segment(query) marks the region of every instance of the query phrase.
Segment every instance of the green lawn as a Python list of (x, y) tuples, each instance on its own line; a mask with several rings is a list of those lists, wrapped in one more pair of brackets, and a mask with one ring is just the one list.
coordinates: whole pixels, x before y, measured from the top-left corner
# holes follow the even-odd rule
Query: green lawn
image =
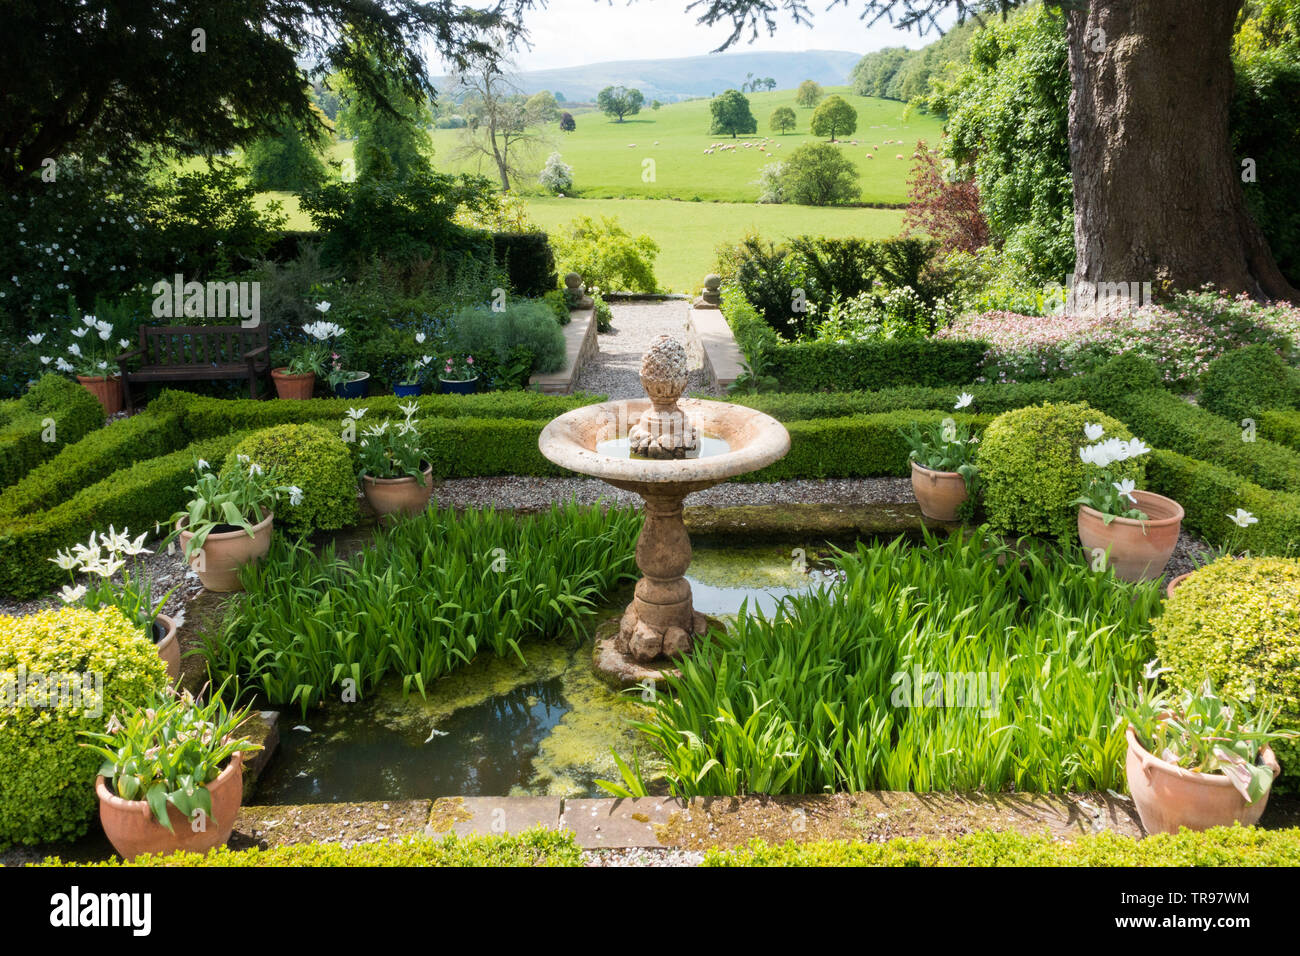
[(883, 238), (899, 233), (903, 215), (901, 210), (861, 208), (827, 208), (787, 205), (764, 205), (740, 203), (676, 202), (668, 200), (535, 198), (528, 201), (529, 215), (544, 229), (551, 232), (580, 215), (615, 216), (632, 234), (647, 233), (659, 243), (661, 249), (654, 268), (661, 287), (667, 291), (698, 292), (705, 275), (713, 268), (716, 248), (720, 243), (736, 241), (752, 230), (766, 239), (775, 240), (804, 233), (835, 237)]
[[(802, 234), (844, 237), (882, 238), (896, 235), (901, 227), (903, 210), (864, 208), (842, 208), (744, 203), (682, 202), (668, 200), (531, 197), (527, 201), (529, 215), (540, 228), (551, 233), (581, 215), (614, 217), (633, 234), (647, 233), (661, 245), (655, 268), (660, 285), (665, 291), (698, 292), (704, 276), (713, 268), (718, 244), (737, 241), (751, 231), (771, 241)], [(264, 193), (263, 200), (279, 199), (289, 219), (288, 228), (311, 230), (311, 222), (298, 208), (296, 197), (286, 193)]]
[[(777, 161), (801, 143), (818, 140), (807, 133), (813, 110), (794, 106), (794, 90), (748, 94), (752, 110), (758, 122), (759, 134), (734, 139), (710, 135), (709, 101), (704, 99), (666, 105), (656, 112), (648, 108), (619, 124), (595, 112), (576, 114), (577, 130), (565, 135), (553, 127), (546, 144), (537, 151), (531, 164), (538, 168), (554, 148), (574, 170), (576, 191), (584, 198), (655, 198), (752, 202), (758, 198), (757, 180), (762, 166)], [(832, 90), (847, 98), (858, 111), (858, 130), (841, 146), (860, 167), (863, 201), (901, 203), (907, 201), (906, 183), (916, 142), (923, 138), (932, 146), (940, 139), (941, 123), (937, 118), (916, 112), (904, 119), (905, 105), (895, 101), (855, 96), (840, 88)], [(455, 159), (462, 131), (438, 129), (432, 133), (437, 167), (450, 170), (475, 169), (475, 165)], [(766, 121), (774, 108), (784, 105), (794, 108), (800, 124), (797, 132), (781, 136), (771, 134)], [(711, 145), (737, 143), (737, 149), (704, 153)], [(744, 148), (742, 142), (756, 143), (765, 136), (772, 136), (768, 146)], [(653, 160), (653, 181), (645, 181), (648, 160)]]

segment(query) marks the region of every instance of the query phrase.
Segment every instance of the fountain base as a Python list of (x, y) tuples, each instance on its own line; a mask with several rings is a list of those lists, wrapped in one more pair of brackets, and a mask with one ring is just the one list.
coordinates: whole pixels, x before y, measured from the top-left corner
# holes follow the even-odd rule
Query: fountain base
[[(622, 630), (622, 620), (614, 618), (597, 627), (592, 660), (593, 671), (604, 684), (616, 690), (639, 687), (645, 690), (655, 690), (666, 676), (681, 676), (676, 661), (663, 655), (646, 662), (636, 660), (631, 654), (618, 649)], [(723, 628), (722, 622), (698, 613), (692, 612), (699, 623), (698, 629), (693, 625), (691, 638), (704, 633), (709, 627)]]

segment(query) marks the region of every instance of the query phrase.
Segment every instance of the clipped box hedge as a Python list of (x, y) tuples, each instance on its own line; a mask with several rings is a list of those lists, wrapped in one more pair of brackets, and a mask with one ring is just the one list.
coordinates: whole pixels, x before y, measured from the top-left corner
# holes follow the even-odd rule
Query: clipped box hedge
[(67, 500), (48, 510), (0, 522), (0, 593), (20, 598), (31, 597), (66, 581), (66, 573), (48, 560), (56, 551), (88, 538), (91, 531), (105, 530), (112, 524), (119, 532), (128, 528), (137, 533), (148, 530), (184, 506), (188, 496), (183, 489), (194, 482), (193, 465), (196, 456), (212, 462), (221, 461), (233, 446), (249, 433), (241, 432), (195, 442), (178, 451), (119, 469), (100, 481), (85, 487)]
[[(1147, 489), (1179, 501), (1185, 512), (1184, 527), (1208, 541), (1220, 543), (1231, 540), (1239, 550), (1249, 550), (1255, 554), (1283, 555), (1300, 553), (1300, 494), (1268, 490), (1247, 480), (1228, 468), (1163, 449), (1155, 449), (1146, 459)], [(1260, 520), (1244, 530), (1228, 518), (1242, 507)]]
[(11, 408), (7, 422), (0, 426), (0, 489), (13, 484), (42, 462), (53, 457), (62, 449), (77, 442), (90, 432), (103, 426), (105, 419), (103, 408), (91, 393), (78, 383), (50, 373), (44, 376), (19, 399), (16, 408)]
[[(85, 833), (98, 805), (93, 782), (102, 758), (84, 747), (79, 731), (102, 732), (113, 710), (129, 704), (144, 704), (167, 686), (165, 667), (154, 646), (137, 625), (112, 606), (93, 611), (79, 607), (63, 607), (25, 616), (0, 615), (0, 780), (0, 848), (14, 842), (29, 844), (80, 837)], [(19, 668), (28, 675), (19, 683)], [(50, 700), (51, 686), (60, 688)]]
[(114, 422), (106, 427), (92, 432), (74, 444), (65, 445), (54, 457), (32, 469), (23, 478), (0, 493), (0, 520), (52, 508), (71, 497), (87, 485), (101, 480), (116, 471), (184, 447), (190, 441), (182, 426), (181, 415), (173, 411), (154, 413), (152, 408), (144, 413)]
[(796, 420), (786, 424), (791, 440), (790, 451), (784, 458), (758, 471), (737, 478), (741, 481), (772, 481), (790, 479), (849, 478), (910, 475), (909, 447), (901, 432), (915, 424), (940, 423), (946, 418), (969, 425), (975, 434), (980, 434), (992, 418), (987, 416), (925, 410), (906, 410), (878, 414), (856, 415), (830, 419)]
[(445, 838), (411, 837), (400, 841), (359, 844), (347, 847), (337, 843), (301, 843), (262, 849), (233, 850), (222, 846), (205, 855), (184, 852), (167, 855), (142, 855), (131, 861), (112, 859), (90, 864), (66, 863), (55, 856), (32, 866), (151, 867), (551, 867), (580, 867), (584, 865), (582, 851), (574, 841), (571, 831), (555, 831), (538, 827), (517, 835), (457, 837), (449, 834)]
[[(231, 400), (193, 396), (186, 400), (170, 399), (180, 405), (187, 434), (193, 439), (223, 434), (235, 430), (259, 429), (283, 424), (330, 423), (341, 424), (350, 408), (366, 408), (363, 423), (383, 418), (399, 419), (404, 415), (398, 407), (413, 400), (388, 395), (358, 400), (316, 399), (301, 401), (281, 401)], [(556, 396), (526, 391), (486, 393), (466, 396), (442, 395), (423, 396), (413, 399), (419, 407), (416, 419), (513, 419), (545, 422), (565, 412), (604, 398), (584, 395)]]
[(1245, 429), (1204, 409), (1194, 406), (1166, 391), (1154, 389), (1115, 398), (1101, 407), (1125, 422), (1136, 435), (1151, 445), (1228, 468), (1245, 479), (1272, 490), (1285, 491), (1300, 488), (1300, 452), (1250, 433)]
[(1183, 829), (1179, 834), (1154, 834), (1139, 840), (1108, 831), (1058, 843), (1045, 835), (982, 831), (949, 838), (901, 838), (882, 843), (828, 841), (774, 845), (757, 838), (742, 848), (709, 850), (702, 865), (710, 867), (792, 866), (797, 867), (903, 867), (1081, 867), (1300, 866), (1300, 829), (1268, 830), (1236, 826), (1215, 828), (1201, 833)]
[(1260, 413), (1257, 423), (1258, 435), (1268, 440), (1288, 447), (1300, 452), (1300, 411), (1282, 410), (1269, 410)]

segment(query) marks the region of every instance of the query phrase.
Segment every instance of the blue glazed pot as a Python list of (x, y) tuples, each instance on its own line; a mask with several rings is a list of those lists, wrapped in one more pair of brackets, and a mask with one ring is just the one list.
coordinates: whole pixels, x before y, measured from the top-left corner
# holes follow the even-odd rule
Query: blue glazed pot
[(394, 384), (393, 387), (394, 394), (399, 397), (415, 397), (421, 395), (421, 386), (418, 383), (414, 384)]
[(441, 391), (445, 394), (460, 394), (465, 395), (477, 393), (478, 377), (476, 377), (467, 381), (450, 381), (440, 378)]
[(360, 377), (346, 383), (341, 383), (335, 386), (335, 393), (338, 398), (357, 399), (367, 396), (370, 373), (360, 373)]

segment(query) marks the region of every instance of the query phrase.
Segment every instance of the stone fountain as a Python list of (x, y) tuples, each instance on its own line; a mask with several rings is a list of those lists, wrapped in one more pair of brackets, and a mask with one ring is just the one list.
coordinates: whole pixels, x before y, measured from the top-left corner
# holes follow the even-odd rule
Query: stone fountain
[(789, 434), (778, 421), (754, 409), (722, 402), (681, 399), (687, 383), (687, 356), (682, 344), (668, 335), (658, 336), (643, 356), (639, 377), (649, 399), (608, 402), (576, 409), (549, 422), (539, 437), (540, 452), (555, 464), (642, 496), (646, 518), (634, 554), (642, 575), (616, 633), (596, 647), (596, 665), (606, 678), (628, 685), (655, 678), (672, 667), (671, 659), (691, 653), (695, 637), (706, 630), (705, 617), (694, 610), (690, 586), (684, 575), (691, 561), (690, 540), (683, 521), (683, 499), (688, 495), (777, 461), (789, 451)]

